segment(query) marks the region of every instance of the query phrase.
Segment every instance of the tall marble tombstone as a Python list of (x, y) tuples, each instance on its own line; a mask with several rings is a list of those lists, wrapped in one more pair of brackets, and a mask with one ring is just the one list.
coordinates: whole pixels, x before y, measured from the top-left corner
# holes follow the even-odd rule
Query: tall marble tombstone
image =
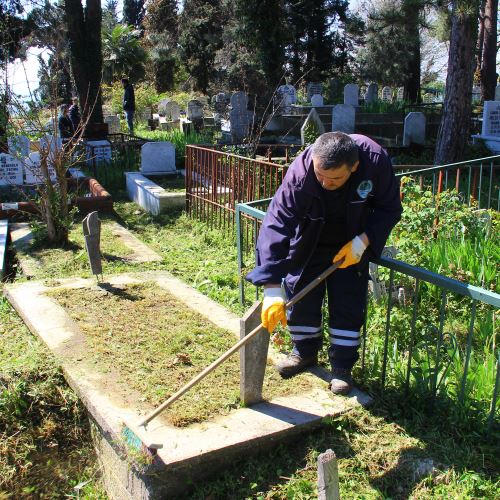
[(350, 134), (354, 133), (355, 125), (355, 109), (353, 106), (346, 104), (339, 104), (334, 106), (332, 112), (332, 131), (338, 131)]
[(251, 121), (252, 113), (248, 111), (248, 97), (246, 93), (242, 91), (238, 91), (231, 95), (230, 104), (229, 120), (231, 137), (234, 142), (239, 142), (248, 136)]
[(420, 112), (411, 112), (405, 117), (404, 124), (403, 145), (408, 146), (413, 143), (416, 144), (424, 145), (425, 141), (426, 119), (424, 114)]
[(365, 104), (370, 104), (376, 102), (378, 99), (378, 85), (375, 83), (370, 83), (367, 89), (365, 96)]
[(359, 86), (356, 84), (347, 84), (344, 88), (344, 104), (347, 105), (353, 106), (355, 107), (359, 105)]

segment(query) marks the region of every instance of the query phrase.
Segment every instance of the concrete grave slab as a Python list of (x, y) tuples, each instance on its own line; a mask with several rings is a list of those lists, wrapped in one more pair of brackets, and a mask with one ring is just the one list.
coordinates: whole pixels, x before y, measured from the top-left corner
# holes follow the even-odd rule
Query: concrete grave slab
[[(190, 481), (200, 481), (243, 456), (275, 446), (278, 441), (320, 425), (324, 417), (341, 414), (358, 404), (369, 404), (369, 398), (357, 390), (348, 398), (334, 397), (327, 389), (314, 389), (310, 393), (279, 398), (235, 410), (206, 422), (180, 429), (170, 425), (160, 416), (149, 424), (142, 438), (162, 445), (150, 464), (139, 467), (133, 466), (121, 439), (122, 422), (136, 422), (152, 408), (141, 402), (140, 395), (127, 388), (118, 389), (117, 383), (112, 384), (113, 374), (99, 372), (91, 361), (86, 358), (86, 338), (60, 305), (44, 294), (51, 289), (38, 281), (8, 285), (4, 293), (33, 333), (40, 336), (60, 361), (65, 377), (85, 404), (93, 422), (93, 433), (108, 495), (113, 499), (151, 499), (170, 498), (185, 492)], [(133, 273), (110, 277), (108, 286), (118, 287), (128, 284), (153, 281), (220, 327), (232, 331), (236, 341), (239, 334), (239, 319), (217, 304), (166, 272)], [(60, 281), (56, 289), (91, 287), (94, 280), (69, 279)]]
[(181, 192), (169, 192), (164, 189), (140, 173), (134, 172), (125, 172), (128, 197), (146, 211), (154, 215), (158, 215), (172, 208), (185, 205), (185, 193)]
[(171, 142), (165, 141), (160, 142), (149, 142), (144, 144), (141, 148), (141, 165), (140, 169), (143, 174), (169, 174), (176, 173), (175, 156), (175, 147)]
[(10, 226), (10, 230), (11, 240), (16, 250), (19, 263), (24, 276), (27, 280), (33, 278), (36, 274), (36, 270), (39, 266), (38, 261), (29, 255), (29, 250), (34, 238), (29, 223), (12, 223)]

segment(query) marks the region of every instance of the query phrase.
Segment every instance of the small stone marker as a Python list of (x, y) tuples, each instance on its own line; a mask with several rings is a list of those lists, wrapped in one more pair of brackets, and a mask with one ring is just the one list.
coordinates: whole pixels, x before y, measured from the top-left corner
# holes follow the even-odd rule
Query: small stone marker
[(104, 117), (104, 122), (108, 124), (108, 133), (111, 134), (116, 134), (120, 133), (120, 120), (118, 116), (116, 115), (109, 115)]
[[(24, 167), (25, 179), (25, 184), (40, 184), (46, 182), (42, 172), (40, 162), (40, 153), (36, 152), (32, 152), (29, 156), (25, 161)], [(47, 164), (50, 181), (55, 182), (57, 178), (55, 169), (53, 165)]]
[(30, 141), (28, 137), (20, 135), (15, 136), (8, 137), (8, 150), (9, 154), (17, 158), (22, 160), (30, 155)]
[(350, 134), (354, 133), (355, 125), (355, 109), (353, 106), (346, 104), (339, 104), (334, 106), (332, 110), (332, 131), (339, 131)]
[(316, 129), (318, 136), (326, 132), (323, 124), (315, 108), (312, 108), (303, 124), (301, 128), (301, 142), (303, 145), (306, 144), (306, 139), (307, 141), (306, 134), (307, 130), (312, 124)]
[(403, 101), (404, 99), (404, 87), (400, 87), (397, 89), (397, 93), (396, 97), (397, 101)]
[(377, 101), (378, 97), (378, 85), (375, 83), (371, 83), (368, 87), (365, 96), (365, 104), (369, 104)]
[(347, 84), (344, 88), (344, 104), (354, 106), (358, 106), (359, 104), (359, 86), (356, 84)]
[(110, 142), (105, 140), (101, 140), (97, 141), (86, 141), (86, 153), (87, 163), (92, 165), (96, 165), (107, 164), (111, 161), (112, 151)]
[(100, 242), (101, 222), (98, 217), (98, 212), (94, 211), (87, 215), (82, 222), (86, 248), (88, 254), (91, 270), (91, 271), (96, 277), (99, 282), (99, 275), (103, 275), (100, 248)]
[(311, 100), (312, 96), (317, 94), (321, 95), (322, 93), (323, 87), (321, 83), (319, 82), (311, 82), (307, 84), (307, 93), (308, 101), (311, 102)]
[(140, 171), (145, 174), (152, 173), (166, 173), (168, 174), (176, 172), (175, 157), (175, 147), (171, 142), (166, 141), (162, 142), (149, 142), (144, 144), (141, 148), (141, 164)]
[[(269, 343), (269, 334), (265, 328), (262, 328), (260, 332), (248, 343), (240, 349), (240, 399), (246, 405), (250, 405), (262, 401), (262, 392), (263, 384), (267, 362), (267, 358)], [(240, 320), (240, 338), (244, 337), (248, 334), (261, 323), (261, 309), (262, 303), (257, 300)]]
[(408, 147), (411, 143), (425, 145), (426, 120), (425, 115), (420, 112), (411, 112), (405, 117), (404, 124), (403, 145)]
[(387, 102), (391, 102), (392, 100), (392, 91), (391, 87), (385, 86), (382, 90), (382, 101)]
[(319, 94), (314, 94), (311, 98), (311, 105), (314, 107), (319, 107), (323, 106), (324, 102), (323, 96)]
[(326, 451), (318, 456), (318, 500), (340, 500), (339, 485), (339, 480), (337, 459), (335, 454), (330, 448)]
[(9, 154), (0, 153), (0, 186), (21, 185), (23, 184), (23, 166), (21, 161), (15, 157)]

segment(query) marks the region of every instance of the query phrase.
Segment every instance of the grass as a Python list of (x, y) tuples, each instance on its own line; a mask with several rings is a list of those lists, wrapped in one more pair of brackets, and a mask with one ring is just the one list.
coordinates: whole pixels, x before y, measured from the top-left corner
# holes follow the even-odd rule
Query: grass
[(99, 473), (93, 448), (90, 442), (89, 429), (83, 406), (65, 382), (51, 354), (27, 329), (5, 299), (1, 296), (0, 304), (0, 498), (75, 498), (102, 499), (107, 498), (99, 484)]
[[(106, 372), (114, 368), (118, 370), (120, 383), (141, 393), (145, 401), (157, 406), (190, 380), (235, 343), (236, 339), (232, 333), (217, 327), (200, 314), (191, 310), (169, 293), (153, 283), (128, 285), (111, 291), (90, 289), (61, 289), (48, 293), (65, 308), (87, 336), (90, 355), (96, 362), (98, 367)], [(230, 409), (239, 407), (239, 362), (237, 356), (233, 356), (176, 403), (165, 413), (169, 421), (178, 427), (204, 421), (218, 414), (226, 414)], [(292, 381), (281, 381), (274, 370), (268, 369), (266, 375), (264, 390), (264, 398), (309, 391), (318, 383), (312, 374), (304, 374)]]

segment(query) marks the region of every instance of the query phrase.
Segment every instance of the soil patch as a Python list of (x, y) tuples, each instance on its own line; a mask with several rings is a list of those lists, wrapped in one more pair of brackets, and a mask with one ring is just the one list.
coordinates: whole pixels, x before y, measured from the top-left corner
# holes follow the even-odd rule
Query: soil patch
[[(140, 284), (127, 284), (106, 289), (98, 288), (61, 289), (49, 292), (65, 309), (87, 337), (88, 356), (95, 361), (97, 368), (105, 372), (118, 371), (120, 385), (136, 390), (143, 395), (143, 401), (155, 406), (161, 403), (235, 343), (235, 335), (228, 331), (219, 328), (195, 311), (190, 309), (171, 294), (152, 282)], [(233, 356), (177, 402), (164, 414), (171, 424), (182, 426), (203, 421), (217, 415), (226, 414), (233, 408), (239, 407), (239, 369), (238, 356)], [(266, 372), (263, 395), (266, 399), (309, 391), (323, 383), (313, 375), (305, 373), (291, 380), (284, 380), (270, 367)]]

